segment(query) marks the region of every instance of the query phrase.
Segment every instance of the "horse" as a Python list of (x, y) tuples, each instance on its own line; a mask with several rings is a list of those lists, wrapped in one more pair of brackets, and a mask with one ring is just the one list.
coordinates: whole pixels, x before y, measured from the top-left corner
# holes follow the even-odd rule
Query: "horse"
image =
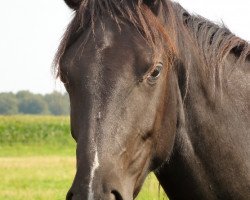
[(132, 200), (137, 196), (145, 179), (150, 172), (154, 172), (160, 184), (171, 200), (194, 199), (210, 200), (225, 199), (250, 199), (250, 44), (236, 36), (223, 25), (218, 25), (206, 19), (188, 12), (177, 3), (167, 0), (64, 0), (75, 14), (64, 35), (55, 58), (54, 67), (58, 76), (64, 84), (70, 98), (70, 113), (71, 133), (76, 142), (76, 173), (73, 183), (66, 196), (66, 200)]

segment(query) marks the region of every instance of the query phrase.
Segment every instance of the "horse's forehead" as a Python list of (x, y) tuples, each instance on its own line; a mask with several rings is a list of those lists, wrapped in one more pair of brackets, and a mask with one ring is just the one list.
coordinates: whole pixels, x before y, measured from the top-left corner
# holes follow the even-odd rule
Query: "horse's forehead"
[(135, 27), (128, 24), (119, 24), (113, 20), (112, 20), (108, 19), (104, 21), (100, 21), (95, 24), (94, 29), (92, 33), (93, 34), (91, 38), (93, 47), (97, 50), (100, 48), (104, 48), (106, 47), (115, 48), (119, 47), (119, 46), (127, 51), (128, 51), (128, 49), (138, 48), (142, 46), (144, 46), (141, 48), (145, 48), (146, 44), (145, 45), (145, 40), (143, 40), (137, 29)]
[(122, 71), (122, 66), (131, 66), (133, 60), (136, 58), (136, 60), (144, 60), (147, 62), (152, 52), (151, 49), (146, 42), (142, 38), (140, 34), (133, 27), (127, 26), (122, 26), (120, 27), (116, 24), (112, 24), (104, 23), (106, 24), (99, 23), (101, 24), (96, 25), (88, 40), (87, 44), (84, 49), (80, 56), (82, 58), (80, 62), (81, 62), (87, 65), (91, 65), (95, 67), (117, 67), (117, 64)]
[(93, 34), (91, 38), (92, 38), (93, 47), (97, 50), (99, 50), (99, 48), (104, 48), (111, 47), (114, 43), (115, 35), (117, 34), (115, 30), (108, 26), (108, 27), (105, 25), (101, 23), (100, 25), (96, 27), (96, 29), (91, 33)]
[(95, 77), (103, 78), (107, 76), (113, 79), (117, 79), (117, 73), (130, 74), (130, 76), (135, 67), (140, 71), (141, 65), (144, 71), (144, 66), (147, 67), (152, 63), (152, 50), (134, 27), (127, 25), (123, 25), (119, 26), (113, 22), (111, 24), (107, 19), (106, 23), (96, 22), (96, 25), (89, 30), (84, 32), (68, 50), (64, 58), (64, 66), (71, 76), (80, 77), (86, 76), (84, 80), (88, 77), (91, 79)]

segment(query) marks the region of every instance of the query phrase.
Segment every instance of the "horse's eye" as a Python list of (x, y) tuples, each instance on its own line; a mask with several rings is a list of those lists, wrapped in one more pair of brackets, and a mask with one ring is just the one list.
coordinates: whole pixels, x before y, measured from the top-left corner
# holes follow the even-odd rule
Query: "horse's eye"
[(149, 84), (155, 84), (156, 81), (160, 76), (163, 66), (160, 62), (151, 72), (148, 76), (147, 79)]

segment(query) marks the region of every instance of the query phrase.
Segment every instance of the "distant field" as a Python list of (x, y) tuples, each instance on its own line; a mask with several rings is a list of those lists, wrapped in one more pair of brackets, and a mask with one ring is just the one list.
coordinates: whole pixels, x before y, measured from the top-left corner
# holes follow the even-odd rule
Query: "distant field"
[[(22, 200), (26, 199), (39, 200), (60, 200), (65, 199), (65, 195), (72, 182), (75, 171), (75, 144), (70, 135), (69, 122), (69, 117), (33, 116), (18, 116), (6, 117), (0, 116), (0, 200)], [(159, 185), (154, 176), (150, 175), (145, 184), (137, 200), (167, 200), (167, 197), (163, 194), (162, 190), (159, 191)]]
[(42, 116), (35, 116), (23, 115), (25, 116), (19, 115), (21, 116), (0, 116), (0, 144), (5, 145), (5, 144), (10, 145), (21, 144), (25, 145), (36, 144), (49, 144), (68, 145), (72, 147), (74, 144), (74, 142), (70, 136), (69, 117)]

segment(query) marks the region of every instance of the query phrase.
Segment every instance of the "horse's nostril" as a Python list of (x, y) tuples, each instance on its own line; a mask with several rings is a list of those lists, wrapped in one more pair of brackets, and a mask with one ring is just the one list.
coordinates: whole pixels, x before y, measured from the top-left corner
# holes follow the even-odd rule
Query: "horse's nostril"
[(121, 195), (118, 191), (114, 190), (111, 192), (112, 198), (111, 196), (111, 200), (123, 200), (122, 196)]

